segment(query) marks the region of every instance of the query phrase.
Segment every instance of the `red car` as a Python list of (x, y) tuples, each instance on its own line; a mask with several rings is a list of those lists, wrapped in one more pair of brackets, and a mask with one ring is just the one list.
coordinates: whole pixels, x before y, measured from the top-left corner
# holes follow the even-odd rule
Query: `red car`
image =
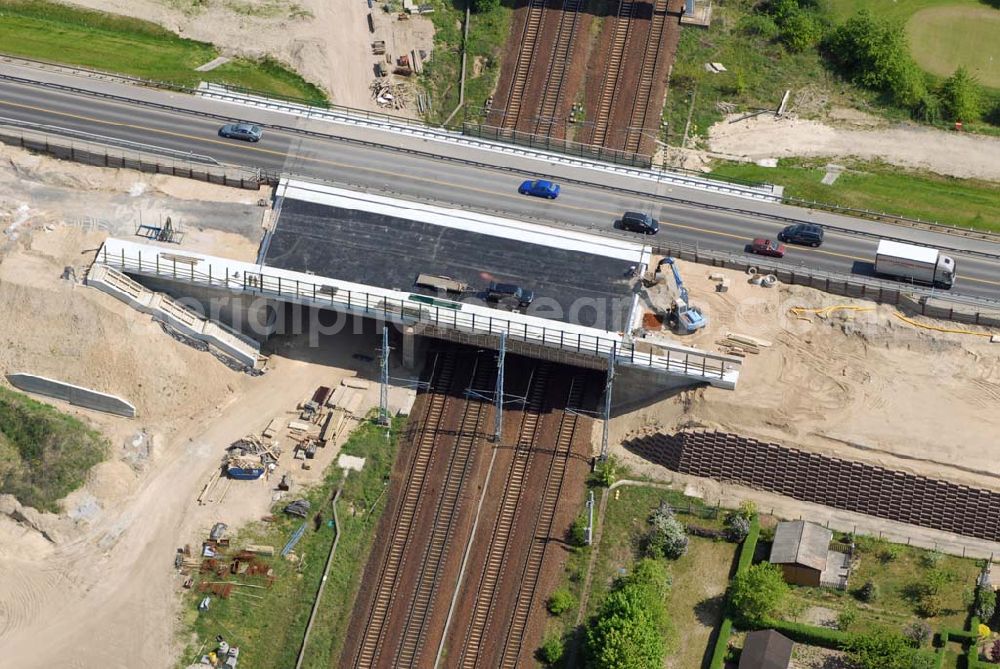
[(785, 252), (785, 245), (781, 243), (765, 238), (758, 238), (753, 240), (750, 248), (751, 252), (756, 254), (780, 258), (784, 256)]

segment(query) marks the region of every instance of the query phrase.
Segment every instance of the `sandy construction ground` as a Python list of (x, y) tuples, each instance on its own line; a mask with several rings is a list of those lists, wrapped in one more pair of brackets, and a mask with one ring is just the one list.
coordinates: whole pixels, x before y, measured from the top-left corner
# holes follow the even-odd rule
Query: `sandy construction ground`
[[(307, 80), (326, 90), (334, 103), (355, 108), (382, 111), (371, 97), (369, 86), (374, 77), (373, 63), (385, 57), (372, 55), (371, 42), (383, 40), (393, 59), (414, 49), (423, 49), (430, 54), (433, 44), (433, 25), (428, 18), (416, 14), (403, 22), (383, 11), (378, 3), (370, 10), (365, 0), (242, 0), (238, 3), (221, 0), (66, 0), (71, 4), (151, 21), (186, 37), (214, 44), (224, 55), (254, 58), (269, 55), (290, 66)], [(417, 117), (415, 104), (392, 113)], [(371, 12), (375, 24), (375, 34), (368, 30), (367, 16)]]
[(727, 119), (712, 126), (709, 131), (708, 147), (711, 152), (734, 158), (755, 160), (790, 157), (854, 157), (866, 160), (878, 160), (905, 167), (923, 169), (944, 175), (1000, 181), (1000, 138), (944, 131), (912, 125), (872, 127), (872, 122), (859, 113), (840, 113), (842, 122), (835, 125), (788, 115), (782, 118), (767, 114), (734, 123)]
[[(694, 303), (706, 310), (712, 322), (706, 330), (682, 340), (686, 344), (716, 350), (715, 342), (729, 332), (748, 334), (773, 344), (746, 358), (736, 391), (709, 388), (687, 391), (611, 421), (614, 444), (644, 431), (704, 426), (914, 472), (1000, 489), (1000, 444), (994, 437), (1000, 430), (1000, 344), (979, 336), (941, 333), (912, 326), (897, 318), (893, 307), (834, 296), (800, 286), (781, 286), (768, 289), (748, 284), (744, 274), (728, 271), (732, 284), (728, 293), (715, 293), (707, 275), (721, 270), (686, 263), (681, 269)], [(819, 308), (833, 305), (861, 306), (871, 311), (838, 310), (825, 315), (790, 312), (794, 307)], [(616, 389), (615, 402), (628, 402), (632, 390)], [(919, 322), (950, 328), (964, 326), (915, 317)]]
[[(10, 496), (0, 496), (0, 654), (3, 666), (121, 667), (128, 666), (174, 667), (178, 649), (175, 629), (180, 581), (172, 567), (175, 550), (187, 543), (196, 545), (216, 520), (236, 525), (267, 513), (276, 481), (236, 482), (202, 507), (195, 500), (231, 441), (265, 427), (273, 417), (287, 421), (293, 409), (320, 385), (336, 386), (346, 376), (374, 376), (374, 366), (351, 358), (356, 353), (370, 354), (378, 343), (371, 336), (329, 335), (311, 347), (306, 336), (273, 340), (268, 373), (258, 378), (235, 372), (213, 357), (172, 339), (148, 318), (107, 295), (61, 276), (67, 266), (79, 274), (107, 234), (130, 235), (139, 212), (169, 215), (184, 222), (185, 246), (195, 245), (240, 258), (255, 256), (263, 209), (256, 205), (258, 194), (163, 177), (72, 165), (0, 148), (0, 223), (4, 245), (0, 268), (0, 374), (29, 370), (123, 396), (137, 405), (139, 416), (133, 421), (56, 404), (100, 429), (111, 442), (110, 458), (93, 469), (86, 484), (63, 501), (63, 514), (42, 514), (20, 507)], [(310, 473), (295, 469), (296, 486), (317, 479), (337, 448), (327, 447)], [(290, 444), (283, 444), (285, 453), (276, 475), (293, 466)], [(377, 385), (365, 397), (365, 407), (377, 400)]]

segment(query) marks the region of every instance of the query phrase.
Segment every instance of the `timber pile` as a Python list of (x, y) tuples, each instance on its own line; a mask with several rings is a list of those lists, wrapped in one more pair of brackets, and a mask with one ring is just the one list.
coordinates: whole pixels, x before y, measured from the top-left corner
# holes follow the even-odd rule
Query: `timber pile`
[(388, 78), (374, 79), (370, 87), (373, 98), (380, 107), (390, 109), (400, 110), (406, 108), (412, 96), (410, 87), (404, 83), (398, 82), (394, 82)]
[(240, 459), (246, 457), (253, 459), (255, 455), (258, 460), (264, 464), (276, 463), (281, 453), (281, 447), (270, 441), (265, 441), (261, 438), (254, 435), (248, 435), (234, 442), (227, 448), (230, 460)]

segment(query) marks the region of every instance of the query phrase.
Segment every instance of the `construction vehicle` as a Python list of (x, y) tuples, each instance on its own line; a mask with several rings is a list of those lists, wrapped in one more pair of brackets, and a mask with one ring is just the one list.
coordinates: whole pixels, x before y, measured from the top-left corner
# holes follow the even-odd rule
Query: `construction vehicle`
[(667, 322), (673, 330), (679, 334), (691, 334), (705, 327), (709, 321), (700, 309), (691, 305), (688, 292), (684, 285), (674, 259), (670, 256), (661, 260), (657, 268), (657, 272), (661, 271), (662, 265), (667, 264), (671, 268), (677, 289), (677, 295), (674, 299), (671, 310), (668, 315)]

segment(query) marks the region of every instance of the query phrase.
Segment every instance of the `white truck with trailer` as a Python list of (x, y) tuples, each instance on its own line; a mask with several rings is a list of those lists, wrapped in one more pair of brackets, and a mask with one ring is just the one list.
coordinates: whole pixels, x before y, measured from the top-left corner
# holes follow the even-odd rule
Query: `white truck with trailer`
[(952, 258), (935, 249), (883, 239), (878, 244), (875, 261), (875, 272), (880, 275), (888, 276), (904, 281), (923, 284), (949, 289), (953, 286), (956, 276), (956, 264)]

